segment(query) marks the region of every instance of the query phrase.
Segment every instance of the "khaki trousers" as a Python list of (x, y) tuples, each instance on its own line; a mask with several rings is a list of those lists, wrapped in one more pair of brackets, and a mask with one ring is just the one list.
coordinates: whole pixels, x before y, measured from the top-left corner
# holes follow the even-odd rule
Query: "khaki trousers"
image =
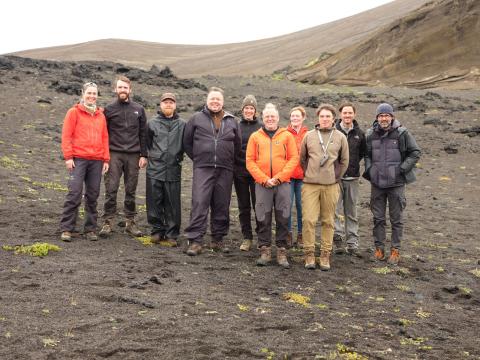
[(319, 217), (321, 222), (321, 250), (328, 251), (332, 251), (332, 246), (334, 230), (334, 223), (335, 211), (339, 196), (339, 184), (326, 185), (310, 184), (304, 183), (302, 187), (302, 205), (304, 249), (315, 249), (315, 227)]

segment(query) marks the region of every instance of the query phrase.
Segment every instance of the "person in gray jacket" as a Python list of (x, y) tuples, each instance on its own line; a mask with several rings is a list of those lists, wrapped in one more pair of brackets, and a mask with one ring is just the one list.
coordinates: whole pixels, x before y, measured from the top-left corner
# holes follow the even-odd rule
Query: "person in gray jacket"
[(160, 99), (160, 110), (156, 116), (147, 122), (147, 138), (148, 160), (146, 175), (146, 189), (147, 219), (152, 228), (152, 242), (157, 243), (162, 241), (171, 246), (176, 246), (181, 223), (181, 164), (184, 156), (183, 141), (183, 136), (186, 122), (178, 117), (176, 110), (176, 96), (172, 93), (164, 93)]
[(234, 116), (223, 109), (224, 101), (223, 90), (215, 87), (208, 92), (205, 108), (193, 115), (186, 125), (184, 135), (184, 147), (186, 154), (193, 160), (192, 201), (190, 224), (185, 230), (189, 243), (187, 254), (193, 256), (200, 254), (203, 246), (203, 238), (206, 232), (208, 212), (210, 208), (210, 226), (212, 239), (211, 250), (229, 252), (223, 242), (223, 237), (228, 233), (229, 225), (229, 211), (233, 179), (234, 165), (240, 163), (241, 134), (237, 120)]
[(386, 218), (386, 206), (388, 201), (390, 220), (392, 229), (391, 248), (388, 263), (394, 265), (398, 264), (400, 257), (400, 247), (403, 234), (403, 212), (406, 206), (405, 185), (416, 180), (414, 168), (421, 155), (421, 151), (414, 138), (405, 127), (401, 126), (400, 122), (395, 119), (393, 107), (389, 104), (383, 103), (376, 108), (376, 119), (366, 135), (367, 149), (365, 160), (365, 170), (363, 177), (371, 182), (371, 194), (370, 205), (374, 220), (373, 234), (375, 246), (375, 260), (385, 260)]

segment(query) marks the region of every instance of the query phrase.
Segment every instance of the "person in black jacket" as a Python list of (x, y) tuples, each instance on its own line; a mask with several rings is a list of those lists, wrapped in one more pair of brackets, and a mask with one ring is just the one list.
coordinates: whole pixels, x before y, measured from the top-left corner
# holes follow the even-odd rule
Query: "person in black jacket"
[[(253, 239), (253, 235), (251, 221), (251, 212), (255, 207), (255, 181), (246, 168), (246, 148), (251, 134), (261, 128), (261, 124), (256, 115), (257, 103), (256, 98), (252, 95), (247, 95), (242, 102), (242, 116), (239, 124), (242, 137), (241, 154), (241, 158), (239, 163), (235, 165), (234, 178), (234, 185), (237, 197), (241, 229), (244, 240), (240, 246), (240, 250), (245, 251), (249, 251), (252, 245)], [(258, 223), (255, 230), (258, 231)]]
[[(342, 178), (340, 184), (340, 195), (335, 214), (335, 228), (334, 235), (335, 253), (339, 254), (344, 252), (344, 248), (343, 241), (346, 240), (346, 250), (348, 254), (359, 256), (358, 248), (359, 244), (357, 206), (359, 194), (360, 161), (364, 158), (366, 150), (366, 140), (364, 132), (360, 128), (358, 123), (355, 119), (356, 109), (352, 103), (344, 103), (339, 107), (340, 119), (336, 121), (336, 128), (343, 133), (347, 138), (349, 150), (349, 164), (346, 172)], [(343, 222), (339, 219), (344, 218)]]
[(152, 242), (157, 243), (163, 241), (172, 246), (176, 246), (181, 223), (181, 164), (184, 156), (183, 143), (183, 136), (186, 122), (180, 119), (176, 111), (176, 96), (172, 93), (164, 93), (160, 99), (160, 109), (155, 117), (147, 121), (147, 138), (148, 160), (146, 175), (146, 187), (147, 219), (152, 228)]
[(405, 127), (401, 126), (400, 122), (395, 119), (393, 108), (390, 104), (382, 103), (377, 107), (376, 119), (366, 135), (367, 149), (365, 160), (365, 170), (363, 177), (371, 182), (371, 191), (370, 206), (374, 219), (373, 234), (375, 246), (375, 260), (385, 260), (385, 252), (384, 248), (386, 237), (386, 206), (388, 201), (390, 220), (392, 230), (390, 255), (387, 263), (394, 265), (398, 264), (400, 257), (399, 251), (403, 234), (403, 212), (406, 206), (405, 185), (415, 181), (414, 167), (421, 155), (421, 151), (414, 138)]
[(104, 113), (106, 118), (109, 137), (109, 146), (111, 158), (109, 171), (105, 175), (105, 183), (104, 224), (99, 234), (102, 238), (109, 236), (112, 231), (112, 221), (117, 211), (117, 194), (123, 173), (125, 189), (124, 210), (126, 221), (125, 233), (135, 236), (141, 236), (142, 232), (137, 227), (134, 220), (136, 213), (135, 195), (138, 182), (139, 169), (145, 167), (147, 163), (146, 132), (146, 115), (143, 107), (130, 99), (131, 89), (131, 82), (126, 76), (118, 76), (116, 83), (115, 92), (117, 96), (117, 100), (106, 106)]
[(215, 251), (221, 251), (228, 252), (228, 248), (224, 247), (223, 238), (228, 232), (229, 226), (229, 211), (232, 188), (234, 164), (240, 162), (241, 134), (237, 120), (234, 116), (223, 109), (224, 100), (223, 91), (219, 88), (211, 88), (207, 96), (206, 106), (200, 111), (194, 114), (186, 125), (184, 135), (184, 145), (185, 153), (193, 160), (192, 199), (192, 206), (189, 226), (185, 230), (189, 243), (187, 254), (193, 256), (201, 254), (203, 243), (203, 237), (206, 233), (208, 213), (210, 208), (210, 226), (212, 239), (211, 248)]

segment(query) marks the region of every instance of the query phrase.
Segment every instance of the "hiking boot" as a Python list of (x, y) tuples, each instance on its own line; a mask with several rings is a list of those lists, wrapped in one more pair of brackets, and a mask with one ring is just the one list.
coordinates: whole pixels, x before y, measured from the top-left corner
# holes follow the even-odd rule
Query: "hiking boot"
[(250, 249), (252, 245), (252, 240), (250, 239), (245, 239), (240, 246), (240, 250), (243, 251), (250, 251)]
[(209, 248), (215, 252), (219, 252), (228, 253), (230, 252), (230, 249), (222, 242), (224, 241), (212, 241)]
[(176, 239), (170, 238), (166, 238), (160, 241), (166, 245), (164, 246), (173, 247), (177, 247), (178, 245), (178, 243)]
[(141, 230), (139, 230), (135, 223), (136, 222), (132, 219), (127, 219), (125, 224), (126, 224), (125, 228), (125, 232), (135, 237), (139, 237), (143, 235), (142, 234)]
[(303, 249), (304, 245), (303, 240), (302, 233), (298, 233), (297, 236), (297, 248), (302, 249)]
[(260, 249), (260, 259), (259, 257), (256, 261), (256, 265), (259, 266), (265, 266), (269, 264), (271, 260), (271, 248), (266, 246), (261, 246)]
[(321, 250), (319, 261), (320, 268), (322, 271), (326, 271), (330, 270), (330, 251)]
[(90, 241), (97, 241), (98, 239), (97, 234), (95, 232), (91, 231), (92, 232), (87, 232), (85, 235), (86, 239)]
[(340, 235), (336, 234), (335, 234), (333, 238), (334, 248), (334, 253), (338, 255), (340, 255), (344, 253), (345, 251), (345, 249), (343, 245), (343, 239)]
[(400, 258), (399, 250), (395, 248), (391, 248), (390, 256), (389, 257), (387, 261), (388, 264), (393, 265), (398, 265)]
[(285, 269), (286, 269), (290, 268), (290, 264), (288, 262), (287, 256), (287, 252), (286, 248), (282, 247), (283, 248), (277, 248), (277, 261), (278, 265), (279, 265)]
[(357, 247), (347, 247), (346, 249), (346, 253), (351, 256), (360, 257), (362, 257), (360, 251)]
[(151, 239), (152, 243), (157, 244), (158, 244), (165, 239), (165, 236), (159, 233), (155, 233), (151, 235)]
[(382, 248), (378, 248), (378, 247), (375, 249), (374, 258), (379, 261), (383, 261), (385, 260), (385, 256), (384, 249)]
[(105, 221), (104, 224), (101, 229), (99, 233), (99, 236), (103, 238), (105, 238), (109, 236), (112, 232), (112, 228), (110, 223), (109, 221)]
[(307, 249), (309, 250), (304, 249), (304, 254), (305, 268), (308, 269), (312, 270), (316, 268), (315, 261), (314, 250), (312, 249)]
[(72, 240), (72, 236), (71, 232), (67, 231), (65, 231), (61, 233), (61, 240), (65, 242), (71, 242)]
[(288, 248), (292, 248), (293, 246), (293, 236), (292, 232), (288, 232), (287, 237), (287, 246)]
[(186, 253), (190, 256), (195, 256), (199, 255), (202, 251), (202, 245), (196, 242), (192, 242), (189, 246)]

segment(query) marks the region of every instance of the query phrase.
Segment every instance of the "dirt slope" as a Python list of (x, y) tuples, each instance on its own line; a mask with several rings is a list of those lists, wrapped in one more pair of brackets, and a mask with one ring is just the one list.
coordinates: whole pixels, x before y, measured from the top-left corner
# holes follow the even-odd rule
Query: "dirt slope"
[[(179, 80), (166, 71), (141, 71), (107, 63), (58, 63), (0, 56), (0, 280), (0, 360), (33, 360), (242, 359), (369, 359), (380, 360), (433, 359), (479, 359), (478, 332), (480, 325), (480, 259), (478, 210), (480, 206), (480, 91), (430, 91), (400, 88), (349, 88), (303, 84), (260, 77), (210, 77), (197, 80)], [(286, 271), (275, 265), (259, 268), (254, 265), (258, 250), (247, 253), (238, 250), (241, 236), (235, 192), (232, 197), (230, 231), (225, 241), (234, 249), (229, 255), (208, 251), (192, 259), (179, 248), (146, 245), (124, 234), (116, 223), (113, 237), (90, 243), (79, 234), (72, 243), (60, 242), (58, 226), (68, 175), (60, 155), (61, 124), (65, 113), (77, 100), (81, 82), (93, 78), (100, 87), (100, 105), (112, 102), (111, 80), (118, 71), (134, 78), (135, 99), (145, 104), (150, 118), (161, 93), (168, 90), (177, 92), (181, 118), (188, 119), (204, 102), (207, 86), (218, 85), (225, 89), (227, 110), (237, 111), (246, 93), (254, 93), (261, 108), (268, 101), (279, 105), (283, 125), (291, 107), (301, 104), (308, 110), (307, 127), (313, 128), (315, 108), (324, 101), (337, 105), (345, 99), (356, 103), (361, 128), (369, 126), (378, 102), (393, 102), (398, 119), (414, 134), (423, 152), (417, 171), (418, 180), (407, 187), (406, 225), (400, 266), (394, 268), (372, 260), (372, 217), (369, 207), (369, 184), (361, 179), (359, 209), (361, 258), (342, 255), (333, 256), (331, 272), (304, 270), (301, 252), (290, 249), (291, 269)], [(192, 163), (185, 159), (182, 175), (182, 233), (188, 223), (191, 200)], [(28, 245), (44, 241), (62, 248), (41, 258), (17, 254), (3, 246)], [(148, 233), (145, 209), (145, 171), (141, 171), (137, 195), (138, 225)], [(123, 193), (120, 189), (118, 208), (122, 208)], [(77, 225), (81, 232), (83, 211)], [(102, 210), (103, 193), (97, 207)]]
[(306, 69), (299, 70), (289, 75), (289, 79), (317, 83), (354, 84), (390, 84), (423, 87), (457, 86), (467, 88), (473, 87), (480, 82), (479, 60), (480, 56), (480, 43), (477, 38), (480, 31), (480, 2), (473, 0), (443, 0), (430, 2), (419, 9), (393, 22), (370, 38), (353, 47), (342, 49), (333, 56)]
[(250, 42), (210, 46), (175, 45), (115, 39), (107, 39), (71, 45), (22, 51), (14, 54), (19, 56), (63, 61), (101, 60), (117, 62), (148, 69), (153, 64), (160, 66), (170, 66), (177, 75), (184, 77), (204, 75), (229, 75), (268, 74), (288, 66), (295, 68), (301, 67), (325, 52), (332, 53), (365, 39), (374, 31), (422, 5), (426, 0), (398, 0), (371, 10), (340, 20), (283, 36)]

